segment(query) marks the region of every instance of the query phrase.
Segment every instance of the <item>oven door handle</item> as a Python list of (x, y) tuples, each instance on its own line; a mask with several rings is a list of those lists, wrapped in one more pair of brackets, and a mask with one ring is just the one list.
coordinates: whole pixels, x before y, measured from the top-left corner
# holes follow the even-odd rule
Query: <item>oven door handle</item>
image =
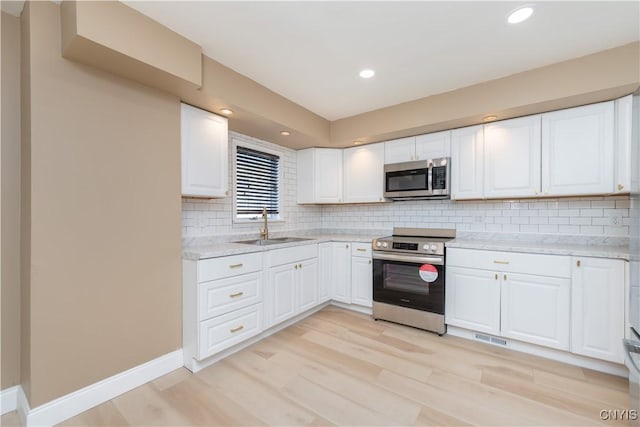
[(422, 263), (427, 263), (439, 265), (444, 265), (444, 257), (415, 256), (411, 255), (405, 255), (393, 254), (377, 252), (373, 252), (372, 256), (374, 260), (375, 259), (384, 260), (405, 262)]

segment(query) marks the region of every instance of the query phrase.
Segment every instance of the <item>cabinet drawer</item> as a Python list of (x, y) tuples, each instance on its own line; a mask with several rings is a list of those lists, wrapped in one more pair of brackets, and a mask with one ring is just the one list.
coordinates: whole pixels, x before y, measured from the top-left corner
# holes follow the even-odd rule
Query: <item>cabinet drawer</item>
[(268, 255), (269, 259), (268, 263), (269, 267), (298, 262), (305, 259), (314, 258), (318, 256), (318, 244), (311, 244), (309, 245), (304, 245), (272, 250), (269, 251)]
[(207, 320), (200, 323), (199, 328), (198, 360), (201, 360), (227, 348), (239, 343), (261, 332), (263, 323), (262, 303), (258, 304)]
[(262, 270), (262, 253), (252, 253), (215, 258), (202, 260), (198, 262), (198, 281), (203, 282), (260, 271)]
[(530, 254), (515, 252), (494, 251), (454, 248), (449, 248), (447, 251), (446, 260), (447, 266), (453, 266), (504, 272), (511, 272), (544, 276), (569, 278), (571, 273), (570, 257), (557, 255), (535, 254)]
[(262, 271), (239, 276), (203, 283), (199, 285), (199, 311), (198, 320), (204, 320), (242, 308), (262, 301), (263, 279)]
[(352, 256), (357, 256), (366, 257), (370, 258), (372, 255), (372, 250), (371, 243), (353, 242), (352, 245)]

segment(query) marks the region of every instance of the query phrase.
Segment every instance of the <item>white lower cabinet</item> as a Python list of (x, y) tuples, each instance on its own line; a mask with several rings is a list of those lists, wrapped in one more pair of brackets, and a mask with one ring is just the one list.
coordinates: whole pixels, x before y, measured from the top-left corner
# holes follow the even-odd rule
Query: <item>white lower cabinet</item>
[(331, 300), (331, 290), (333, 271), (333, 242), (323, 242), (318, 245), (318, 302), (321, 303)]
[(243, 341), (261, 332), (263, 328), (263, 321), (262, 304), (258, 304), (238, 310), (200, 322), (199, 331), (198, 360), (202, 360), (209, 356)]
[(330, 296), (325, 298), (345, 304), (364, 307), (372, 307), (373, 274), (372, 267), (371, 242), (329, 242), (320, 244), (319, 274), (321, 290), (325, 283), (329, 283)]
[(490, 271), (468, 268), (451, 266), (447, 265), (446, 270), (446, 276), (445, 323), (481, 332), (493, 334), (500, 334), (500, 284), (496, 273)]
[(331, 242), (332, 249), (331, 262), (328, 267), (330, 271), (326, 274), (330, 278), (331, 288), (331, 299), (350, 305), (352, 296), (351, 293), (352, 289), (351, 284), (351, 244), (344, 242)]
[(372, 307), (373, 274), (372, 269), (372, 256), (370, 243), (352, 243), (351, 270), (351, 303), (367, 307)]
[(624, 303), (625, 261), (612, 259), (504, 252), (456, 248), (449, 248), (447, 254), (446, 279), (446, 323), (450, 325), (578, 354), (617, 363), (623, 363), (622, 340), (624, 336)]
[(272, 250), (268, 252), (268, 272), (267, 289), (265, 297), (266, 307), (266, 318), (267, 328), (289, 319), (302, 312), (314, 307), (318, 302), (318, 244), (311, 245), (297, 246), (281, 249)]
[(260, 252), (200, 260), (184, 260), (183, 265), (183, 346), (185, 366), (194, 371), (198, 362), (260, 333), (264, 329), (263, 297), (263, 258)]
[(570, 279), (562, 278), (510, 273), (502, 273), (501, 279), (501, 317), (500, 328), (502, 336), (562, 350), (569, 350), (570, 302)]
[(624, 335), (624, 286), (625, 266), (622, 260), (583, 257), (573, 257), (572, 262), (572, 317), (571, 352), (622, 364), (624, 360), (622, 341)]
[(268, 317), (267, 322), (268, 326), (274, 325), (294, 316), (296, 312), (296, 273), (294, 266), (297, 270), (297, 263), (295, 264), (288, 264), (277, 267), (270, 268), (268, 276)]

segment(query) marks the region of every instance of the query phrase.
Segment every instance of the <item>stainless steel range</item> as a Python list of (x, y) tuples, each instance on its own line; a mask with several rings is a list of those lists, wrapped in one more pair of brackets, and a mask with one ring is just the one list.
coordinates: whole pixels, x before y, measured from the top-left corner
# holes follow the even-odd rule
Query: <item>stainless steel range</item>
[(373, 319), (386, 320), (435, 332), (441, 335), (447, 331), (444, 321), (445, 293), (445, 242), (455, 237), (455, 229), (432, 229), (394, 228), (393, 235), (373, 240)]

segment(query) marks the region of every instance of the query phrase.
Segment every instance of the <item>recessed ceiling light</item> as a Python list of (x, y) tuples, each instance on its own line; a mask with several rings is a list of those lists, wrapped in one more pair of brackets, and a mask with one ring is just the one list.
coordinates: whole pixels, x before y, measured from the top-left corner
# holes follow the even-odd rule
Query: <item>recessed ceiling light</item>
[(485, 122), (488, 122), (493, 121), (497, 119), (497, 116), (493, 115), (488, 115), (490, 116), (486, 116), (481, 119)]
[(290, 134), (290, 132), (288, 131), (281, 131), (280, 134), (284, 136), (289, 136)]
[(533, 8), (529, 6), (525, 6), (517, 9), (510, 13), (507, 19), (508, 23), (513, 24), (519, 23), (524, 21), (528, 19), (533, 13)]
[(358, 145), (362, 143), (362, 141), (353, 141), (354, 146), (355, 145)]
[(221, 111), (219, 112), (222, 112), (224, 114), (229, 115), (233, 114), (233, 110), (227, 108), (223, 108), (219, 110)]
[(359, 76), (362, 78), (367, 79), (372, 77), (375, 75), (375, 71), (371, 69), (365, 69), (361, 71), (360, 70)]

